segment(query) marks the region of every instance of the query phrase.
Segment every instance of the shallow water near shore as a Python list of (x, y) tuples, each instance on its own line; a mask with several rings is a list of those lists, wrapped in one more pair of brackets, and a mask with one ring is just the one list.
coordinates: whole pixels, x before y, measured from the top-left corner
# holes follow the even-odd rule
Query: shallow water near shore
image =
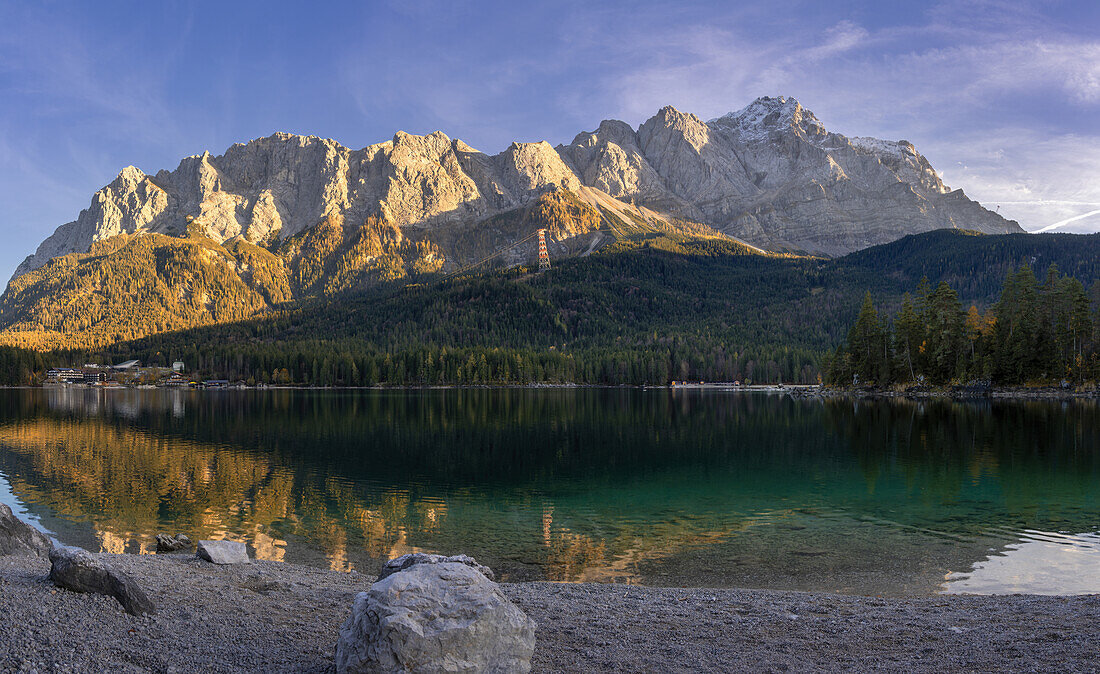
[(610, 581), (655, 585), (794, 589), (898, 596), (941, 592), (1070, 594), (1100, 592), (1100, 408), (1095, 401), (797, 400), (781, 394), (621, 389), (475, 389), (368, 391), (116, 391), (75, 389), (0, 390), (0, 498), (68, 543), (108, 552), (152, 552), (155, 533), (181, 531), (195, 537), (244, 539), (257, 557), (372, 573), (384, 559), (410, 551), (467, 552), (493, 567), (504, 580)]

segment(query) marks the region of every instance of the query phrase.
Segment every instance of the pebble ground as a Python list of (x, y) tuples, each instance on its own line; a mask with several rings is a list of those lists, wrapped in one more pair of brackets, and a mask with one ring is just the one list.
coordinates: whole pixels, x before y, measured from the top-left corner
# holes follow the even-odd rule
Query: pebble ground
[[(928, 672), (961, 671), (1100, 672), (1100, 596), (1074, 597), (919, 597), (898, 599), (770, 591), (649, 588), (624, 585), (533, 583), (505, 584), (502, 590), (538, 623), (534, 672), (822, 672), (845, 671)], [(136, 556), (102, 554), (100, 558), (137, 578), (159, 608), (154, 616), (135, 617), (125, 614), (114, 599), (56, 589), (46, 578), (48, 562), (30, 558), (0, 557), (0, 672), (325, 672), (331, 669), (333, 646), (355, 593), (368, 587), (373, 577), (272, 562), (220, 568), (187, 555)]]

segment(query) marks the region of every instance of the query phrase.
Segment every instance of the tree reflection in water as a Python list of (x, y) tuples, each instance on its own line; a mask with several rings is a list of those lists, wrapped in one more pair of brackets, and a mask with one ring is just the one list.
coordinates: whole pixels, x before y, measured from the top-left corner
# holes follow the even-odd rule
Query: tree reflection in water
[(799, 401), (782, 396), (690, 391), (485, 389), (408, 391), (111, 391), (50, 389), (0, 391), (0, 468), (16, 496), (63, 540), (113, 552), (150, 552), (157, 531), (247, 541), (257, 557), (371, 571), (384, 559), (413, 550), (468, 552), (496, 567), (505, 579), (544, 579), (918, 592), (933, 591), (948, 572), (966, 570), (990, 548), (1010, 544), (1025, 530), (1095, 532), (1100, 479), (1100, 413), (1095, 402)]

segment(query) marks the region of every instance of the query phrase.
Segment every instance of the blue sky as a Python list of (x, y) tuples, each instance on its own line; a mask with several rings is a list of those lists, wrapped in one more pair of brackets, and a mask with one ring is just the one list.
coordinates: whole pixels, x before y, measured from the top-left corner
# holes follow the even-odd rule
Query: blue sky
[[(789, 1), (755, 2), (357, 2), (351, 3), (213, 2), (0, 2), (0, 238), (0, 277), (7, 278), (18, 262), (58, 225), (75, 218), (94, 192), (131, 163), (151, 173), (207, 149), (218, 155), (231, 144), (281, 130), (330, 137), (355, 148), (390, 138), (397, 129), (423, 134), (439, 129), (487, 152), (500, 152), (513, 140), (564, 142), (608, 117), (639, 124), (667, 103), (706, 119), (743, 107), (758, 95), (794, 95), (833, 131), (913, 141), (948, 182), (1033, 230), (1100, 209), (1100, 2), (930, 2), (926, 3)], [(1065, 231), (1100, 231), (1099, 213), (1063, 225)]]

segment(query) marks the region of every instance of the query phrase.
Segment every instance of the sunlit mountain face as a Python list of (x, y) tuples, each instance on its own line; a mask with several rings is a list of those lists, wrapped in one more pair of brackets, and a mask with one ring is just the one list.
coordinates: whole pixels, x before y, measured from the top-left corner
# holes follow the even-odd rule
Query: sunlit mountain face
[(414, 550), (474, 554), (508, 580), (606, 581), (665, 585), (762, 587), (902, 595), (950, 591), (973, 592), (1027, 591), (1041, 584), (1050, 593), (1100, 591), (1095, 558), (1100, 504), (1100, 408), (1098, 404), (800, 401), (783, 396), (632, 390), (495, 390), (209, 393), (57, 390), (0, 391), (0, 497), (20, 508), (63, 541), (102, 551), (152, 553), (156, 532), (247, 541), (256, 557), (372, 572), (386, 559)]

